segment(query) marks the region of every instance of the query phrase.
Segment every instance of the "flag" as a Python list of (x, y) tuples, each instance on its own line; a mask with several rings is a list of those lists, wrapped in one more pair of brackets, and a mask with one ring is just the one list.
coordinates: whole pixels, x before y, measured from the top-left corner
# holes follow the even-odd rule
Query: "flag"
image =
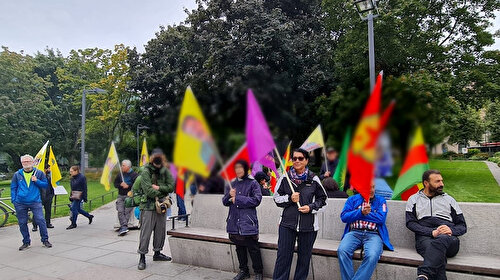
[(395, 106), (395, 100), (392, 100), (388, 106), (386, 108), (382, 114), (380, 122), (380, 129), (381, 131), (384, 130), (388, 123), (393, 110)]
[(233, 180), (236, 176), (234, 169), (234, 164), (239, 160), (244, 160), (248, 162), (249, 162), (249, 157), (248, 150), (246, 142), (245, 142), (226, 163), (222, 168), (218, 175), (222, 176), (225, 179), (229, 181)]
[[(420, 188), (414, 186), (421, 182), (423, 172), (429, 169), (428, 158), (422, 131), (422, 129), (419, 125), (417, 128), (409, 150), (399, 176), (393, 193), (392, 199), (399, 199), (408, 198), (411, 194), (416, 193)], [(411, 188), (412, 193), (407, 193), (403, 196), (404, 193)]]
[(186, 90), (179, 117), (173, 155), (173, 162), (178, 168), (183, 167), (204, 177), (208, 177), (216, 161), (216, 154), (214, 142), (211, 133), (204, 116), (194, 95), (189, 86)]
[(146, 165), (149, 161), (149, 155), (148, 153), (146, 139), (144, 138), (142, 146), (141, 154), (140, 159), (139, 165), (140, 167)]
[(49, 154), (48, 165), (50, 166), (51, 176), (51, 185), (52, 187), (56, 187), (58, 181), (63, 178), (62, 177), (56, 160), (56, 159), (51, 146), (50, 146), (49, 150)]
[(350, 149), (348, 153), (348, 169), (351, 175), (350, 180), (351, 185), (368, 201), (370, 196), (371, 182), (374, 177), (374, 163), (376, 159), (376, 146), (380, 132), (380, 106), (381, 100), (382, 74), (379, 74), (373, 91), (368, 100), (358, 125), (355, 131)]
[(175, 181), (176, 183), (175, 189), (176, 195), (177, 195), (182, 199), (184, 200), (186, 188), (187, 190), (193, 182), (195, 178), (194, 174), (190, 171), (187, 180), (186, 177), (186, 172), (188, 172), (189, 171), (185, 168), (179, 168), (177, 174)]
[(293, 167), (293, 161), (292, 163), (290, 155), (291, 153), (291, 145), (292, 141), (290, 141), (288, 145), (284, 155), (283, 158), (283, 166), (284, 166), (286, 170), (282, 171), (282, 173), (287, 172), (292, 165)]
[(338, 184), (339, 185), (339, 189), (342, 190), (345, 184), (346, 175), (347, 171), (347, 156), (351, 139), (351, 127), (348, 127), (345, 135), (344, 138), (340, 155), (338, 164), (334, 173), (333, 178)]
[(301, 148), (309, 152), (314, 150), (318, 148), (321, 148), (325, 146), (324, 143), (322, 131), (320, 126), (319, 124), (316, 128), (305, 141), (301, 146), (300, 148)]
[(45, 170), (45, 166), (46, 152), (49, 141), (47, 141), (35, 156), (34, 159), (34, 167), (43, 172)]
[(264, 117), (256, 100), (251, 89), (247, 90), (247, 102), (246, 125), (246, 135), (249, 157), (251, 163), (258, 161), (264, 165), (277, 173), (273, 154), (272, 152), (276, 145), (275, 144)]
[(103, 170), (102, 175), (100, 181), (100, 183), (104, 185), (106, 191), (110, 191), (110, 185), (112, 181), (112, 171), (117, 164), (119, 163), (119, 159), (116, 150), (114, 143), (112, 141), (111, 145)]
[(271, 171), (270, 182), (270, 189), (272, 193), (273, 194), (274, 194), (276, 185), (277, 183), (277, 177), (278, 177), (276, 173), (273, 171)]

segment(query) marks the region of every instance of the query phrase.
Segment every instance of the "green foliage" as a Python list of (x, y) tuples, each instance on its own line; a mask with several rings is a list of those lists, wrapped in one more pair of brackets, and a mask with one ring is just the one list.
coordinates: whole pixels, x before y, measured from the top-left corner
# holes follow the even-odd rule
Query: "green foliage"
[(500, 142), (500, 99), (497, 98), (496, 100), (492, 102), (487, 106), (486, 111), (485, 117), (486, 127), (489, 133), (488, 132), (488, 137), (487, 141), (490, 142)]
[(468, 155), (470, 160), (487, 160), (489, 156), (488, 153), (478, 153), (476, 154), (471, 156), (468, 154), (466, 155)]
[(488, 161), (494, 162), (495, 163), (500, 164), (500, 157), (491, 157), (487, 159), (489, 160)]

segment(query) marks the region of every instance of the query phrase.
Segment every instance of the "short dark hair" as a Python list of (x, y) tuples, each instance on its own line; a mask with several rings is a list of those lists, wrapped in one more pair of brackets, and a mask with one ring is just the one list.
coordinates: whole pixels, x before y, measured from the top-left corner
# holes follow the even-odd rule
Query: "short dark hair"
[(425, 181), (429, 182), (429, 179), (430, 175), (434, 174), (438, 174), (441, 175), (440, 171), (439, 171), (435, 169), (430, 169), (428, 170), (427, 170), (423, 173), (422, 178), (422, 184)]
[(330, 177), (328, 177), (324, 179), (322, 183), (326, 190), (333, 191), (337, 191), (339, 190), (339, 186), (337, 182), (332, 178)]
[(305, 159), (309, 160), (310, 156), (309, 157), (309, 152), (308, 152), (305, 150), (301, 148), (297, 148), (293, 150), (292, 157), (293, 155), (293, 153), (297, 152), (302, 153)]

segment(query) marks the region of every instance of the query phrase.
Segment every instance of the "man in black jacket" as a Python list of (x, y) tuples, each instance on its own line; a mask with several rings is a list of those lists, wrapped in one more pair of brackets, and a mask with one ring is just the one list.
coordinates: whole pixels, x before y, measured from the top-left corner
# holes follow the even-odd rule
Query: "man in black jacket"
[(121, 166), (122, 173), (117, 175), (114, 182), (114, 186), (118, 189), (118, 195), (116, 203), (116, 208), (118, 212), (118, 218), (120, 225), (118, 236), (124, 236), (128, 231), (128, 222), (133, 208), (125, 208), (125, 199), (128, 193), (133, 185), (135, 181), (138, 176), (138, 174), (132, 170), (131, 166), (132, 164), (130, 160), (127, 159), (122, 161)]
[(417, 268), (417, 280), (438, 279), (446, 279), (446, 271), (447, 257), (453, 257), (459, 252), (459, 241), (458, 237), (466, 233), (467, 228), (463, 214), (457, 202), (450, 196), (443, 192), (444, 183), (441, 173), (437, 170), (426, 170), (422, 176), (422, 181), (424, 185), (424, 189), (411, 196), (408, 200), (406, 206), (406, 227), (415, 233), (416, 250), (424, 259), (423, 264)]

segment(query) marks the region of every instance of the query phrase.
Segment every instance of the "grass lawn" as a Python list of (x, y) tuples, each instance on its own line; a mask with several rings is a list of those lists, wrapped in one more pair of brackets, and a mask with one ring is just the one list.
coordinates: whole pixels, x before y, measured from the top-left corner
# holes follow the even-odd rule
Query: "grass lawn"
[[(492, 175), (487, 166), (484, 162), (474, 161), (464, 161), (434, 160), (430, 160), (430, 168), (440, 170), (443, 176), (445, 186), (444, 191), (455, 198), (459, 202), (489, 202), (500, 203), (500, 187)], [(394, 188), (401, 165), (394, 167), (394, 172), (395, 176), (386, 179), (391, 188)]]
[[(98, 182), (100, 181), (88, 181), (88, 197), (89, 201), (92, 200), (91, 206), (93, 210), (94, 209), (108, 203), (116, 198), (117, 193), (116, 191), (112, 197), (111, 193), (112, 191), (116, 190), (112, 185), (109, 193), (105, 190), (103, 185)], [(63, 205), (56, 208), (56, 212), (54, 215), (54, 208), (52, 208), (52, 217), (59, 217), (68, 216), (70, 211), (66, 205), (69, 203), (69, 195), (57, 195), (57, 205)], [(10, 197), (10, 180), (6, 181), (0, 181), (0, 188), (6, 189), (1, 193), (1, 198)], [(70, 184), (68, 179), (59, 182), (59, 184), (64, 186), (66, 190), (70, 193)], [(17, 224), (17, 219), (14, 215), (9, 215), (9, 218), (7, 224)], [(84, 209), (89, 212), (89, 203), (84, 203)], [(2, 200), (11, 206), (12, 206), (10, 200)], [(104, 201), (102, 201), (101, 196), (105, 194), (110, 194), (104, 197)]]

